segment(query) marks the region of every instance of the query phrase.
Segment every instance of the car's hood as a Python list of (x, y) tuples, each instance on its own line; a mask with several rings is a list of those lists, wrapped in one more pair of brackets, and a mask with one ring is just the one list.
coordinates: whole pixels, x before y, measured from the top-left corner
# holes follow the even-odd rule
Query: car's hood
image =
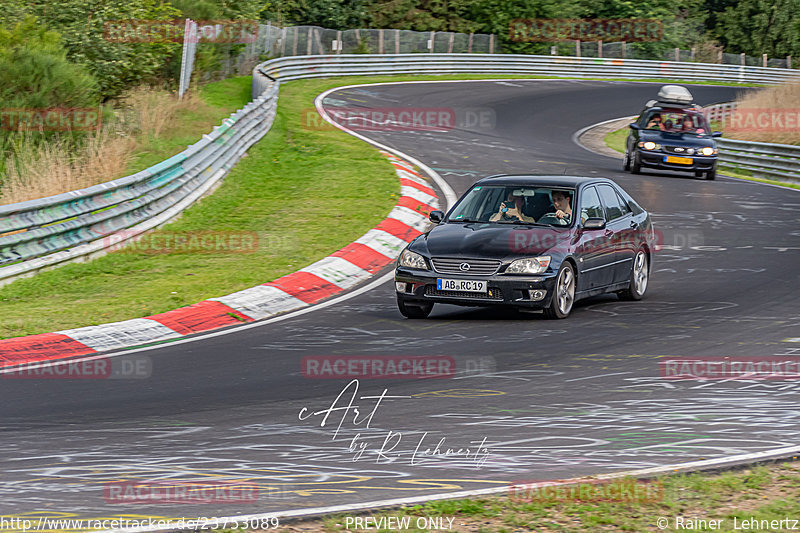
[(458, 257), (502, 259), (512, 257), (540, 255), (553, 249), (565, 250), (569, 247), (570, 231), (566, 228), (507, 224), (465, 223), (446, 223), (435, 226), (432, 230), (415, 241), (420, 251), (425, 252), (432, 257)]
[(640, 130), (640, 141), (650, 141), (661, 144), (667, 144), (671, 146), (700, 147), (714, 147), (715, 143), (711, 137), (701, 137), (691, 134), (676, 133), (646, 130)]

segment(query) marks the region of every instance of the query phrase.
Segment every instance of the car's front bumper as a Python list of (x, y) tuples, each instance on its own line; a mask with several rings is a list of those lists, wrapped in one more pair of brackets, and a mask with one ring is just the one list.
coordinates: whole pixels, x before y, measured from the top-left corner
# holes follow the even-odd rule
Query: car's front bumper
[[(655, 151), (650, 151), (639, 149), (638, 152), (642, 166), (653, 168), (681, 171), (706, 171), (714, 169), (717, 161), (717, 155), (709, 156), (681, 155)], [(692, 164), (676, 163), (668, 163), (664, 161), (666, 156), (680, 157), (688, 159), (692, 159)]]
[[(395, 274), (395, 288), (399, 299), (410, 302), (426, 302), (443, 303), (467, 306), (484, 306), (501, 305), (537, 309), (545, 308), (550, 304), (557, 274), (553, 272), (536, 275), (508, 275), (496, 274), (492, 276), (468, 276), (452, 274), (442, 274), (432, 271), (427, 271), (397, 267)], [(488, 293), (478, 293), (443, 291), (437, 290), (437, 281), (439, 279), (465, 279), (487, 281)], [(402, 291), (397, 290), (397, 282), (405, 284)]]

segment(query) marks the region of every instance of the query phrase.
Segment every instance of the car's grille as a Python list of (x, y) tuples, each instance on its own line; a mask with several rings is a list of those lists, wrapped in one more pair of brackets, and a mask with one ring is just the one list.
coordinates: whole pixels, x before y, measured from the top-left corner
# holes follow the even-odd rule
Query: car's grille
[(494, 300), (502, 300), (503, 298), (502, 290), (498, 288), (488, 288), (487, 293), (438, 290), (435, 285), (426, 285), (425, 294), (426, 296), (473, 299)]
[(684, 155), (695, 155), (698, 151), (698, 149), (685, 147), (667, 146), (666, 145), (662, 147), (666, 152), (679, 154)]
[[(439, 273), (446, 274), (455, 274), (470, 275), (487, 276), (496, 273), (502, 263), (497, 260), (467, 259), (433, 258), (432, 261), (434, 270)], [(469, 268), (463, 269), (461, 265), (468, 265)]]

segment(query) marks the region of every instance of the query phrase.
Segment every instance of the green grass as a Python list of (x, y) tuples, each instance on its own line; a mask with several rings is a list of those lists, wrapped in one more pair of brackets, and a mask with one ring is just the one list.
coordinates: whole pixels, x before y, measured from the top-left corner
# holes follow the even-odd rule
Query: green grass
[[(800, 189), (800, 184), (784, 181), (772, 180), (753, 177), (749, 171), (726, 166), (720, 165), (718, 171), (722, 174), (732, 177), (763, 183), (796, 189)], [(612, 131), (604, 136), (604, 142), (610, 148), (620, 153), (624, 154), (625, 150), (625, 144), (629, 129), (627, 126), (618, 130)]]
[(250, 96), (252, 78), (248, 76), (229, 79), (209, 84), (200, 89), (202, 104), (194, 109), (183, 109), (178, 111), (175, 118), (171, 120), (163, 134), (158, 137), (148, 136), (139, 138), (136, 151), (126, 168), (126, 176), (154, 165), (184, 150), (190, 145), (200, 140), (202, 134), (211, 132), (214, 126), (218, 125), (232, 113), (243, 107), (252, 100)]
[[(121, 250), (87, 263), (70, 264), (0, 288), (3, 316), (0, 337), (5, 338), (134, 318), (162, 312), (267, 282), (304, 267), (354, 240), (383, 219), (399, 197), (399, 184), (391, 164), (371, 146), (337, 130), (311, 131), (300, 122), (305, 110), (312, 109), (314, 96), (342, 81), (308, 80), (282, 86), (277, 116), (269, 133), (235, 167), (215, 193), (187, 210), (178, 220), (159, 230), (159, 235), (211, 230), (258, 234), (259, 247), (254, 253), (187, 253), (183, 250), (158, 255), (136, 250)], [(233, 83), (241, 86), (209, 89), (213, 98), (223, 101), (227, 90), (245, 100), (243, 88), (250, 78)], [(194, 133), (193, 143), (204, 130)], [(173, 149), (182, 142), (172, 140)]]
[[(452, 518), (454, 531), (504, 532), (517, 531), (535, 531), (539, 533), (597, 531), (613, 531), (644, 532), (657, 531), (656, 522), (660, 517), (666, 518), (669, 526), (662, 531), (709, 531), (702, 527), (675, 528), (677, 517), (721, 520), (719, 531), (732, 531), (734, 516), (740, 524), (749, 519), (779, 520), (785, 518), (800, 519), (800, 464), (789, 462), (718, 474), (694, 474), (665, 476), (646, 482), (654, 489), (647, 498), (625, 502), (581, 500), (569, 497), (547, 498), (519, 498), (511, 499), (504, 495), (469, 499), (438, 501), (387, 511), (375, 511), (363, 514), (339, 514), (303, 521), (299, 525), (306, 531), (344, 531), (347, 517), (361, 516), (410, 518), (410, 528), (400, 531), (426, 531), (415, 526), (418, 517), (435, 517)], [(363, 531), (351, 522), (349, 531)], [(739, 531), (756, 531), (744, 528)]]
[(629, 131), (629, 127), (625, 127), (609, 133), (604, 136), (604, 141), (607, 146), (612, 149), (623, 154), (624, 154), (626, 141)]

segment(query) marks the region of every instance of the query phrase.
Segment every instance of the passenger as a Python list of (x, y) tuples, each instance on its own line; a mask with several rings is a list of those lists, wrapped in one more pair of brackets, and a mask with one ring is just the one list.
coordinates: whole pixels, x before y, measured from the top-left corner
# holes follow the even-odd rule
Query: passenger
[(696, 127), (695, 129), (693, 121), (690, 116), (689, 118), (688, 116), (683, 119), (683, 123), (682, 130), (683, 132), (694, 133), (695, 133)]
[(495, 213), (489, 220), (490, 222), (507, 221), (505, 222), (512, 221), (535, 222), (534, 218), (527, 216), (522, 213), (523, 197), (509, 193), (506, 201), (501, 203), (497, 213)]

